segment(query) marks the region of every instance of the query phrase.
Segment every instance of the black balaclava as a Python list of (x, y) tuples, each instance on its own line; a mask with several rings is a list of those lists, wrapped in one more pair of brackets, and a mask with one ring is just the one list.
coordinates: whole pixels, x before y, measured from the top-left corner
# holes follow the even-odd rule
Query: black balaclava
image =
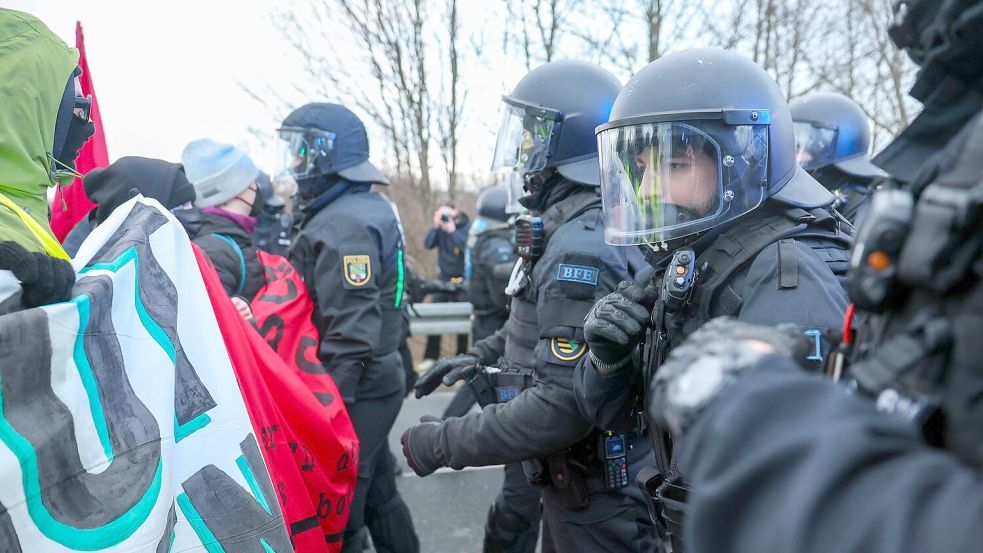
[(75, 86), (74, 78), (82, 72), (77, 67), (68, 80), (57, 115), (52, 153), (54, 160), (52, 172), (64, 171), (68, 169), (72, 172), (76, 171), (75, 162), (80, 150), (85, 143), (95, 133), (95, 127), (91, 120), (84, 122), (74, 115), (76, 104)]
[(562, 200), (583, 186), (563, 178), (555, 169), (549, 168), (541, 172), (526, 175), (524, 189), (532, 192), (517, 201), (528, 210), (542, 213), (552, 205)]

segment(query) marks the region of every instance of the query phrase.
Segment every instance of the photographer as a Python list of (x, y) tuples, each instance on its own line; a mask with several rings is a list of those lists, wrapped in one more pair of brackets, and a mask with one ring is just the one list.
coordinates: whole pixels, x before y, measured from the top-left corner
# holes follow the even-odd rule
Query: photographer
[[(438, 276), (440, 280), (457, 283), (463, 282), (465, 266), (465, 254), (470, 223), (468, 216), (455, 208), (454, 204), (447, 202), (436, 209), (433, 216), (433, 226), (425, 240), (425, 249), (438, 249)], [(440, 355), (440, 336), (428, 336), (422, 369), (428, 370)], [(458, 294), (432, 294), (432, 302), (464, 301)], [(461, 354), (468, 348), (468, 335), (457, 335), (457, 354)]]

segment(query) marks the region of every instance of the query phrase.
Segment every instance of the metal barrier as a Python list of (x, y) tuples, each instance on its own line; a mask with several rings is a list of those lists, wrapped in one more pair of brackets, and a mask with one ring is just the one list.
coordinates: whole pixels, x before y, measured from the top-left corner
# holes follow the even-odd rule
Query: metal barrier
[(415, 303), (410, 305), (408, 310), (411, 335), (416, 336), (471, 334), (471, 324), (470, 319), (473, 308), (472, 304), (468, 302), (447, 302), (445, 303)]

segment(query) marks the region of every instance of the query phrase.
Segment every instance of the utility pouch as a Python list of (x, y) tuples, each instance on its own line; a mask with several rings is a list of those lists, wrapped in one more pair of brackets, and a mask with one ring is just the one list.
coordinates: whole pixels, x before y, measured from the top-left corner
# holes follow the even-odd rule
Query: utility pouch
[(467, 381), (467, 385), (470, 386), (478, 404), (483, 410), (488, 405), (497, 403), (497, 395), (491, 375), (487, 372), (487, 368), (479, 367), (472, 377)]
[(584, 510), (588, 505), (588, 491), (585, 476), (585, 471), (582, 467), (578, 467), (571, 459), (569, 450), (563, 450), (547, 459), (550, 476), (550, 482), (559, 497), (561, 502), (567, 510)]
[(550, 482), (549, 475), (542, 461), (538, 459), (529, 459), (521, 462), (522, 469), (529, 483), (536, 487), (542, 488), (547, 486)]

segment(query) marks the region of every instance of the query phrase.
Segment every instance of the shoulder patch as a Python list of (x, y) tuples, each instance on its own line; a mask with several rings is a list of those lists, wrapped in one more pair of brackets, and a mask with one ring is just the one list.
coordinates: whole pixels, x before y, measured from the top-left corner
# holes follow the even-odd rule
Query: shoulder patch
[(372, 274), (370, 255), (345, 255), (342, 260), (343, 268), (343, 273), (345, 280), (349, 285), (357, 287), (363, 286), (370, 281)]
[(568, 362), (577, 360), (582, 357), (587, 350), (586, 344), (573, 339), (558, 337), (553, 337), (550, 342), (550, 349), (553, 356), (562, 361)]
[(582, 265), (559, 263), (557, 273), (556, 280), (561, 281), (572, 282), (597, 286), (599, 278), (599, 268)]

